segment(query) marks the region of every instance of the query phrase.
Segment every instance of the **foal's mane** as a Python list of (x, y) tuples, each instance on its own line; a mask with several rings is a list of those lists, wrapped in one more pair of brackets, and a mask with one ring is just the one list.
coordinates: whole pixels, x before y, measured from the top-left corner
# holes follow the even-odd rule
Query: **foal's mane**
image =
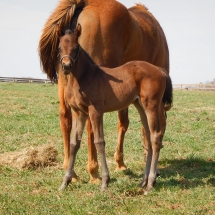
[(56, 8), (48, 19), (44, 27), (39, 43), (38, 52), (39, 52), (41, 68), (42, 68), (43, 72), (45, 72), (50, 79), (52, 81), (57, 82), (57, 75), (55, 67), (56, 63), (57, 57), (56, 51), (59, 43), (58, 31), (59, 27), (62, 31), (63, 30), (68, 27), (73, 28), (76, 23), (72, 23), (72, 17), (75, 22), (78, 20), (76, 20), (78, 16), (81, 11), (85, 6), (87, 4), (87, 0), (61, 0)]

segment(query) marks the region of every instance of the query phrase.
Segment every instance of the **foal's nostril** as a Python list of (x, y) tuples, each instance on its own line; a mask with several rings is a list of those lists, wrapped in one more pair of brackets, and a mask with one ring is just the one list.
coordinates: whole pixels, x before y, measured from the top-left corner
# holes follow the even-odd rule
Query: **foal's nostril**
[(68, 70), (71, 69), (71, 63), (64, 63), (63, 61), (62, 65), (64, 70)]

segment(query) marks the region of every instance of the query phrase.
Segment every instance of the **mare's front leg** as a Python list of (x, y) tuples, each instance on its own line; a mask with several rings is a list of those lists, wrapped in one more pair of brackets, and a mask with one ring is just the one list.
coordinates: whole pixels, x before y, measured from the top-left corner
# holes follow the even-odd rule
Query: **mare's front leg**
[(110, 178), (106, 159), (105, 149), (105, 145), (103, 127), (103, 109), (99, 107), (90, 106), (89, 109), (89, 114), (92, 125), (94, 136), (94, 141), (96, 149), (100, 156), (102, 171), (102, 180), (101, 191), (103, 191), (107, 189)]
[(123, 170), (127, 169), (126, 165), (124, 164), (123, 157), (123, 147), (124, 137), (126, 132), (128, 128), (129, 123), (128, 116), (128, 108), (125, 109), (120, 111), (118, 111), (118, 139), (116, 151), (114, 156), (117, 164), (116, 170)]
[(94, 142), (94, 137), (91, 123), (89, 118), (88, 117), (87, 124), (88, 142), (88, 171), (90, 174), (90, 183), (92, 183), (96, 184), (100, 182), (101, 178), (99, 175), (98, 171), (99, 167), (98, 163), (97, 154), (96, 148)]
[(71, 181), (73, 177), (74, 171), (74, 167), (76, 156), (77, 153), (80, 147), (80, 144), (83, 132), (87, 117), (88, 116), (80, 112), (74, 112), (73, 115), (72, 129), (72, 133), (70, 145), (70, 153), (68, 165), (67, 170), (65, 175), (61, 186), (59, 189), (60, 190), (64, 190), (68, 185)]

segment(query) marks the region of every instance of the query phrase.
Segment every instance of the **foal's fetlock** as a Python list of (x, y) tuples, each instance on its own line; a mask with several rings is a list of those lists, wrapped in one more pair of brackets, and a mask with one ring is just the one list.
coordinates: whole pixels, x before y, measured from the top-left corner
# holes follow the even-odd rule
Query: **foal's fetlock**
[(65, 190), (71, 181), (71, 179), (66, 179), (66, 181), (65, 179), (61, 185), (58, 190), (61, 191)]
[(67, 172), (64, 177), (63, 180), (63, 181), (59, 189), (59, 191), (62, 191), (66, 189), (69, 184), (72, 180), (72, 175), (73, 177), (72, 172)]
[(101, 190), (102, 192), (106, 190), (108, 188), (109, 180), (110, 182), (110, 178), (111, 177), (107, 176), (103, 178), (102, 177), (102, 181)]
[(151, 179), (153, 178), (150, 179), (149, 177), (148, 181), (147, 186), (144, 192), (144, 195), (147, 195), (149, 191), (151, 191), (155, 185), (156, 183), (156, 179)]

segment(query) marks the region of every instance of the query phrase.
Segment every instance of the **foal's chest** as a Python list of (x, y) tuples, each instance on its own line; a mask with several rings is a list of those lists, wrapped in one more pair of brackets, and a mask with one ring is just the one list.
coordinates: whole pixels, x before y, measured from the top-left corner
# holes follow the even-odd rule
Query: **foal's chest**
[(84, 92), (82, 92), (79, 86), (73, 87), (75, 86), (71, 87), (72, 86), (68, 85), (65, 92), (65, 98), (70, 107), (74, 109), (75, 110), (79, 110), (87, 114), (88, 114), (88, 110), (89, 102)]

